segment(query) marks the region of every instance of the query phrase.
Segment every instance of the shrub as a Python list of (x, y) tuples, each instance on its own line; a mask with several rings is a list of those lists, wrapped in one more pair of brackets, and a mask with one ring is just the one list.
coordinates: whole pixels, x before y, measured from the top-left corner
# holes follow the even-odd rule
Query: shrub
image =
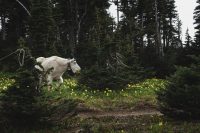
[(200, 62), (196, 64), (195, 64), (190, 67), (178, 67), (177, 70), (174, 75), (173, 75), (168, 78), (169, 82), (165, 89), (160, 90), (158, 93), (158, 97), (157, 97), (160, 109), (163, 114), (170, 117), (183, 118), (200, 118), (200, 66)]
[(3, 120), (5, 125), (6, 124), (12, 126), (23, 127), (28, 126), (28, 127), (38, 123), (40, 116), (40, 107), (37, 106), (37, 101), (36, 99), (38, 95), (36, 88), (38, 82), (37, 75), (36, 71), (34, 71), (34, 59), (30, 57), (28, 57), (24, 60), (26, 61), (24, 66), (18, 70), (17, 74), (15, 77), (15, 83), (7, 89), (3, 91), (2, 92), (0, 99), (0, 110), (1, 120)]
[[(30, 56), (26, 57), (24, 66), (19, 69), (13, 77), (15, 82), (10, 86), (4, 88), (0, 88), (1, 92), (0, 93), (0, 131), (3, 132), (18, 132), (24, 132), (37, 129), (46, 127), (50, 128), (55, 127), (64, 123), (62, 122), (67, 122), (72, 115), (74, 115), (74, 110), (77, 104), (75, 100), (68, 99), (65, 97), (60, 98), (60, 92), (56, 91), (51, 92), (47, 91), (45, 87), (39, 91), (37, 87), (38, 87), (38, 74), (41, 74), (34, 68), (35, 64), (35, 59)], [(0, 86), (1, 87), (5, 86)]]
[(136, 83), (142, 80), (148, 76), (149, 72), (145, 71), (143, 68), (138, 66), (129, 68), (128, 67), (124, 68), (126, 67), (117, 68), (119, 69), (117, 71), (113, 71), (109, 69), (105, 68), (101, 68), (96, 66), (93, 66), (91, 69), (82, 71), (81, 74), (79, 81), (80, 84), (83, 84), (91, 88), (98, 89), (107, 89), (105, 88), (114, 89), (123, 89), (127, 84), (132, 83)]

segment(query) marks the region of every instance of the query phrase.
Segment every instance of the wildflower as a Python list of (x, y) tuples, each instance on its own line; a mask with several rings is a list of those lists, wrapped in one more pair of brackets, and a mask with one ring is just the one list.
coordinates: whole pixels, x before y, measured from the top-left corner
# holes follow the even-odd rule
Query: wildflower
[(159, 122), (159, 126), (162, 126), (164, 124), (161, 122)]
[(121, 133), (125, 133), (125, 131), (123, 130), (121, 130)]

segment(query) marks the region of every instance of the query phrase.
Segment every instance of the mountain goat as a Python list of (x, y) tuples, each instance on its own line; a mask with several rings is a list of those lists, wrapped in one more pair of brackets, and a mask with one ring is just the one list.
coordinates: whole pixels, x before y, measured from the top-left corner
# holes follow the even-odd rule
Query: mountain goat
[(74, 58), (73, 59), (69, 59), (63, 58), (56, 56), (52, 56), (47, 58), (42, 57), (38, 57), (36, 60), (38, 64), (39, 63), (42, 65), (35, 65), (35, 68), (42, 72), (46, 73), (45, 76), (40, 78), (40, 82), (41, 84), (43, 77), (46, 80), (47, 84), (47, 85), (51, 85), (53, 80), (59, 80), (59, 84), (60, 86), (63, 82), (63, 80), (62, 76), (67, 69), (71, 69), (73, 73), (79, 73), (81, 69)]

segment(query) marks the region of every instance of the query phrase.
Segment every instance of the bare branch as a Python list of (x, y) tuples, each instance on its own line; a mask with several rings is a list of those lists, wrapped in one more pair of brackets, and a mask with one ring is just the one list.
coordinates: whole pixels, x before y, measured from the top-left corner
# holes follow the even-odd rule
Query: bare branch
[(31, 15), (28, 9), (18, 0), (15, 1), (17, 2), (22, 6), (29, 16), (31, 16)]

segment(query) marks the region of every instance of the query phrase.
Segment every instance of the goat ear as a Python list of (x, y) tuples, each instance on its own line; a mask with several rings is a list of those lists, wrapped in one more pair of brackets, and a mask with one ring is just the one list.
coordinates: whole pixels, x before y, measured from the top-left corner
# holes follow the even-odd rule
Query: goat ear
[(73, 59), (69, 59), (70, 64), (72, 61), (73, 63)]

